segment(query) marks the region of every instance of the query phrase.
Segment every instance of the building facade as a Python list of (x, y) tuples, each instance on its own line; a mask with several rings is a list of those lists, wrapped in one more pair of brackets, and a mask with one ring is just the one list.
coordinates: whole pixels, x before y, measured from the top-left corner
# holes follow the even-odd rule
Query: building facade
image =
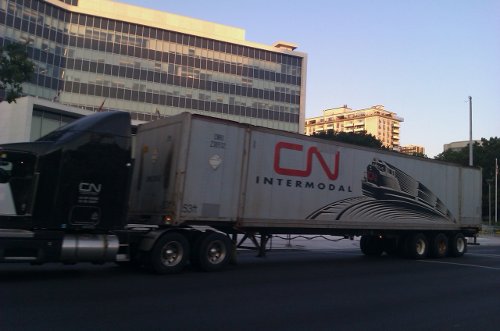
[[(28, 96), (24, 96), (9, 104), (7, 101), (0, 102), (0, 144), (15, 142), (19, 142), (34, 141), (56, 129), (79, 118), (94, 113), (89, 110), (64, 105), (60, 103), (36, 97)], [(144, 123), (144, 121), (132, 120), (132, 128), (134, 133), (139, 124)]]
[(401, 146), (400, 151), (402, 153), (410, 155), (425, 155), (425, 149), (423, 146), (413, 145), (408, 145), (406, 146)]
[(114, 109), (130, 112), (133, 119), (145, 121), (186, 111), (219, 117), (247, 123), (301, 133), (304, 124), (305, 96), (306, 54), (294, 50), (296, 46), (286, 42), (278, 42), (273, 45), (264, 45), (245, 40), (245, 31), (241, 29), (158, 11), (105, 0), (0, 0), (0, 46), (14, 41), (27, 43), (28, 54), (35, 64), (36, 69), (32, 80), (24, 85), (25, 94), (92, 111)]
[(381, 104), (364, 109), (354, 110), (345, 105), (341, 107), (324, 110), (321, 116), (306, 119), (305, 131), (307, 135), (311, 135), (317, 132), (332, 130), (339, 132), (365, 132), (374, 136), (382, 142), (384, 146), (388, 147), (395, 150), (399, 150), (400, 144), (400, 124), (404, 118), (398, 117), (396, 113), (388, 111)]
[[(446, 150), (458, 151), (462, 150), (464, 148), (468, 147), (470, 142), (471, 141), (467, 140), (465, 141), (457, 141), (448, 143), (443, 145), (443, 152), (448, 151)], [(472, 143), (481, 145), (483, 141), (479, 140), (473, 140)]]

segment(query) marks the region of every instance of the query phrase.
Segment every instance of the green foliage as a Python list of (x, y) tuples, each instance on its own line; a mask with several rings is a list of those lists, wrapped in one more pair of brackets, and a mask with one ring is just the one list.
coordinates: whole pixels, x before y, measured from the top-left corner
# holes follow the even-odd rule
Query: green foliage
[(384, 148), (383, 143), (374, 136), (369, 134), (365, 131), (359, 132), (337, 132), (333, 130), (327, 130), (329, 131), (314, 133), (312, 136), (323, 139), (337, 141), (356, 145), (382, 149)]
[(34, 64), (28, 57), (26, 49), (26, 44), (12, 43), (0, 48), (0, 89), (5, 89), (6, 99), (9, 103), (14, 102), (17, 98), (21, 96), (23, 91), (22, 87), (22, 83), (29, 80), (34, 71)]
[[(483, 198), (483, 215), (488, 215), (489, 209), (489, 205), (488, 200), (489, 196), (488, 187), (488, 180), (494, 180), (495, 176), (495, 158), (500, 159), (500, 138), (496, 137), (492, 137), (489, 139), (481, 138), (481, 144), (474, 142), (473, 149), (473, 165), (482, 169), (483, 182), (482, 184), (483, 190), (482, 194)], [(468, 166), (469, 162), (469, 149), (468, 146), (456, 151), (448, 150), (439, 154), (434, 158), (436, 159), (458, 164), (464, 166)], [(494, 195), (494, 182), (492, 188), (492, 195)]]

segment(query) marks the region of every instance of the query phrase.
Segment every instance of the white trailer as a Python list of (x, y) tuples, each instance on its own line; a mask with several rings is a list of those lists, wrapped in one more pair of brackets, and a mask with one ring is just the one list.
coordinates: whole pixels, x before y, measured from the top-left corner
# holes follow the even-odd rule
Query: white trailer
[[(274, 234), (326, 234), (350, 237), (361, 235), (363, 252), (370, 255), (379, 255), (384, 250), (392, 252), (403, 250), (414, 257), (424, 257), (429, 253), (440, 258), (447, 254), (460, 255), (465, 251), (465, 236), (474, 236), (480, 227), (481, 217), (481, 171), (475, 168), (467, 168), (423, 158), (410, 157), (396, 152), (372, 149), (207, 117), (185, 113), (173, 117), (145, 124), (139, 127), (136, 139), (136, 163), (132, 183), (129, 216), (132, 222), (185, 226), (208, 225), (225, 233), (261, 234), (264, 239)], [(413, 241), (417, 251), (407, 252)]]

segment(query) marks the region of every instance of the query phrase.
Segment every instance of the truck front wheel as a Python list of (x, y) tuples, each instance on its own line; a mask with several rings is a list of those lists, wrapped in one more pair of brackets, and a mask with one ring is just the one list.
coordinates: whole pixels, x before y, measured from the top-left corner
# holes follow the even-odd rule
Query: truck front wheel
[(189, 243), (186, 237), (180, 233), (176, 232), (167, 232), (158, 239), (150, 253), (149, 260), (149, 264), (152, 270), (153, 271), (160, 274), (171, 274), (180, 272), (185, 266), (189, 257)]

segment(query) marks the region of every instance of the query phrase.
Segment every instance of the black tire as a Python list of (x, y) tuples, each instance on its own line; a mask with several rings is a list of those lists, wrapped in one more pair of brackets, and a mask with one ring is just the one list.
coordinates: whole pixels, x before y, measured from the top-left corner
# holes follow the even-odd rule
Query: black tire
[(448, 255), (449, 245), (448, 237), (443, 233), (438, 233), (432, 237), (430, 244), (430, 253), (431, 257), (436, 258), (443, 258), (447, 256)]
[(360, 248), (363, 254), (367, 256), (381, 256), (384, 250), (384, 244), (382, 239), (377, 236), (365, 235), (361, 237), (360, 244)]
[(453, 257), (460, 257), (464, 255), (466, 253), (467, 249), (467, 241), (465, 237), (462, 233), (457, 233), (453, 235), (452, 235), (449, 242), (449, 255)]
[(167, 232), (160, 237), (155, 244), (149, 255), (149, 266), (152, 271), (159, 274), (172, 274), (181, 272), (188, 261), (190, 248), (188, 240), (183, 234), (176, 232)]
[(405, 249), (407, 257), (414, 259), (422, 259), (426, 258), (428, 254), (429, 246), (427, 238), (423, 233), (415, 233), (407, 236), (405, 242)]
[(233, 245), (231, 240), (226, 235), (216, 232), (207, 232), (202, 235), (195, 246), (196, 247), (191, 260), (195, 266), (204, 271), (218, 271), (224, 269), (230, 262), (232, 255)]

